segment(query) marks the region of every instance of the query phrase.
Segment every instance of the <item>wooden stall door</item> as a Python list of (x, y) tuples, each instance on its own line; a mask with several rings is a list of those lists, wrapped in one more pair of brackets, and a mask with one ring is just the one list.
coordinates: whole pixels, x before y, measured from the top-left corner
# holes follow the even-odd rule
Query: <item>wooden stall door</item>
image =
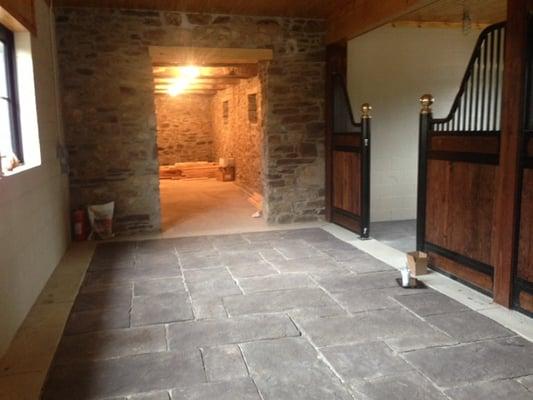
[(533, 315), (533, 18), (530, 14), (528, 26), (527, 73), (525, 97), (525, 110), (523, 136), (523, 149), (521, 157), (521, 188), (519, 197), (520, 205), (520, 215), (518, 231), (518, 245), (516, 261), (516, 266), (514, 270), (514, 288), (513, 292), (514, 306), (525, 313)]
[(355, 123), (345, 83), (346, 75), (346, 45), (330, 45), (328, 49), (327, 84), (327, 111), (326, 166), (326, 185), (327, 209), (326, 213), (328, 220), (359, 234), (364, 238), (368, 238), (369, 232), (370, 151), (370, 106), (364, 105), (362, 109), (363, 115), (360, 123)]
[(459, 90), (448, 115), (444, 118), (433, 118), (431, 107), (433, 100), (432, 95), (426, 95), (421, 98), (422, 107), (420, 121), (417, 238), (417, 249), (428, 252), (429, 266), (492, 296), (494, 281), (494, 266), (491, 258), (495, 195), (495, 186), (499, 165), (501, 126), (501, 86), (503, 71), (505, 24), (501, 23), (489, 27), (482, 32), (475, 47)]

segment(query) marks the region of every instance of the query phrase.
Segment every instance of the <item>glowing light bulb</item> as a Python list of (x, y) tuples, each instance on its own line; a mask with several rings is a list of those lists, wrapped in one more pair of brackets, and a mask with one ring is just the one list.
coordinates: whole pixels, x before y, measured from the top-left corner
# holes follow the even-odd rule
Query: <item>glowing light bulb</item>
[(168, 89), (167, 91), (170, 96), (174, 97), (184, 92), (186, 88), (187, 88), (191, 81), (190, 79), (183, 78), (179, 78), (174, 81), (174, 82)]
[(200, 68), (195, 66), (188, 66), (184, 67), (180, 67), (180, 73), (185, 77), (190, 78), (188, 79), (193, 79), (197, 78), (200, 74)]

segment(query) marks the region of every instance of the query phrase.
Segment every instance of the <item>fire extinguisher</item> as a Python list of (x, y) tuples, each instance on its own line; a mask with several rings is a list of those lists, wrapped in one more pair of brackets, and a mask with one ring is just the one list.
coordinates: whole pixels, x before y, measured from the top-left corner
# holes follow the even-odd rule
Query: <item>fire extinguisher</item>
[(85, 211), (82, 209), (77, 209), (72, 212), (73, 228), (73, 235), (75, 241), (83, 241), (87, 240), (87, 220)]

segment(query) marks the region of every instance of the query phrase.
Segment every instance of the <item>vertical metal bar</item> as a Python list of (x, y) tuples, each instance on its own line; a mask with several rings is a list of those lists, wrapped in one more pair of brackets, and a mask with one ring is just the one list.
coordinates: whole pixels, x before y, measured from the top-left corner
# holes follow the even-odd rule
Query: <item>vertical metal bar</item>
[(468, 90), (467, 89), (467, 85), (465, 85), (464, 92), (461, 101), (461, 107), (462, 123), (461, 130), (464, 131), (466, 130), (467, 106), (466, 108)]
[(499, 85), (500, 77), (500, 62), (502, 54), (502, 42), (501, 37), (502, 29), (498, 29), (497, 34), (497, 50), (496, 79), (495, 86), (494, 119), (493, 124), (494, 130), (498, 130), (499, 126), (498, 119), (500, 112), (498, 105), (499, 105), (500, 93), (499, 94), (500, 89)]
[(462, 103), (463, 99), (461, 96), (461, 98), (459, 101), (457, 111), (457, 119), (458, 117), (457, 126), (457, 131), (461, 131), (462, 127)]
[(417, 199), (417, 233), (416, 246), (418, 251), (423, 251), (425, 247), (426, 206), (427, 187), (427, 158), (428, 138), (432, 123), (432, 113), (431, 106), (433, 103), (433, 99), (431, 95), (424, 95), (420, 100), (422, 107), (419, 125), (419, 149), (418, 172), (418, 181), (417, 190), (418, 194)]
[(473, 114), (473, 110), (474, 98), (473, 100), (474, 92), (474, 87), (475, 79), (474, 75), (475, 69), (473, 64), (470, 74), (469, 80), (469, 101), (468, 108), (469, 112), (468, 123), (468, 130), (470, 131), (472, 130)]
[(487, 130), (492, 130), (491, 121), (492, 119), (490, 114), (493, 110), (492, 103), (493, 84), (494, 66), (494, 34), (491, 32), (490, 37), (489, 48), (490, 54), (489, 58), (490, 62), (488, 92), (488, 119)]
[(368, 112), (363, 112), (361, 123), (362, 129), (361, 136), (362, 140), (361, 153), (361, 213), (361, 239), (368, 239), (370, 232), (370, 167), (371, 125), (371, 117), (369, 113), (371, 106), (363, 105), (363, 110), (365, 106), (369, 108)]
[(485, 130), (488, 126), (486, 119), (485, 121), (486, 101), (486, 93), (487, 89), (486, 85), (487, 65), (487, 48), (488, 42), (486, 37), (482, 44), (483, 62), (483, 68), (482, 91), (482, 97), (481, 104), (482, 102), (481, 113), (481, 130)]
[(480, 86), (481, 64), (481, 48), (479, 51), (477, 62), (477, 66), (476, 87), (476, 92), (475, 115), (475, 119), (474, 130), (478, 131), (482, 130), (479, 118), (480, 116), (480, 112), (479, 108), (480, 104)]

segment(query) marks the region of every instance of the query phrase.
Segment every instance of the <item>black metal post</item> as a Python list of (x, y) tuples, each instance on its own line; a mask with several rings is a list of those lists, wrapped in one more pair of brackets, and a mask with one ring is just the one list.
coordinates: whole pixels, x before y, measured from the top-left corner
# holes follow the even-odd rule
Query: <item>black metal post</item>
[(361, 120), (361, 187), (361, 209), (360, 213), (361, 219), (361, 239), (368, 239), (370, 232), (370, 167), (371, 125), (371, 117), (370, 113), (372, 108), (368, 103), (364, 103), (361, 108), (362, 117)]
[(418, 178), (417, 193), (418, 191), (417, 202), (417, 233), (416, 246), (418, 251), (424, 251), (425, 247), (426, 208), (427, 184), (427, 153), (428, 139), (432, 121), (432, 112), (431, 107), (434, 101), (433, 97), (430, 95), (425, 95), (420, 98), (421, 107), (419, 133), (419, 145)]

